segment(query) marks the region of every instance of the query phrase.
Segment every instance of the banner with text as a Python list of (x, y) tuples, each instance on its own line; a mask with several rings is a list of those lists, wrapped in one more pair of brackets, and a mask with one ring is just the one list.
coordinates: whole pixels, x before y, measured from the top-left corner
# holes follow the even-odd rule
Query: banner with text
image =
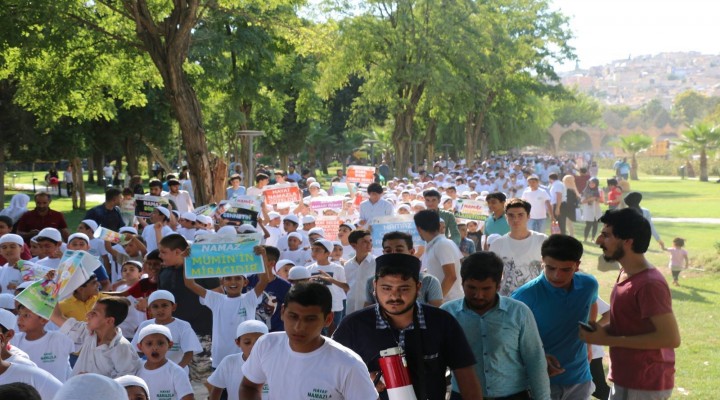
[(414, 246), (421, 245), (425, 243), (420, 236), (416, 228), (412, 215), (395, 215), (393, 216), (385, 216), (372, 219), (369, 224), (373, 243), (373, 248), (382, 248), (382, 239), (385, 234), (390, 232), (397, 231), (404, 232), (412, 235)]
[(255, 227), (257, 227), (257, 223), (258, 215), (261, 209), (261, 203), (259, 197), (249, 196), (237, 196), (232, 201), (226, 202), (220, 202), (216, 211), (220, 218), (226, 220), (229, 225), (234, 225), (238, 226), (244, 224), (250, 224)]
[(247, 234), (227, 235), (205, 234), (196, 236), (194, 242), (191, 246), (190, 256), (185, 258), (185, 275), (191, 279), (257, 274), (265, 271), (262, 257), (255, 254), (254, 247), (260, 244), (262, 235), (258, 233)]
[(316, 227), (322, 228), (324, 232), (324, 238), (328, 240), (333, 241), (337, 240), (339, 231), (340, 220), (340, 216), (320, 216), (316, 218)]
[(365, 184), (366, 185), (375, 182), (375, 167), (367, 166), (348, 166), (347, 173), (346, 182), (351, 183)]
[(135, 216), (143, 218), (149, 218), (151, 213), (155, 208), (159, 206), (168, 207), (169, 203), (168, 199), (163, 197), (158, 196), (140, 195), (135, 195)]
[(198, 215), (213, 216), (217, 207), (217, 203), (211, 203), (195, 208), (193, 211), (194, 214)]
[(301, 201), (302, 197), (301, 192), (297, 183), (283, 183), (281, 184), (269, 185), (264, 188), (263, 192), (266, 204), (273, 205), (280, 203), (295, 203)]
[(309, 207), (313, 210), (317, 211), (318, 210), (327, 209), (342, 210), (345, 197), (341, 196), (322, 196), (320, 197), (315, 197), (310, 199)]
[(466, 199), (457, 199), (457, 210), (455, 213), (456, 217), (459, 218), (478, 221), (485, 221), (489, 213), (489, 209), (486, 202), (482, 201)]

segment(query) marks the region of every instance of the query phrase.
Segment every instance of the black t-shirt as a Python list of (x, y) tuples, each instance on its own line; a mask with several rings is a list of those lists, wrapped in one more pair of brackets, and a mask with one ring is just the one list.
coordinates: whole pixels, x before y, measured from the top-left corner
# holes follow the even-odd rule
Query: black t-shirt
[[(411, 378), (419, 400), (423, 400), (418, 392), (421, 381), (425, 385), (426, 400), (444, 399), (447, 388), (445, 376), (446, 367), (452, 370), (473, 366), (476, 361), (462, 329), (452, 315), (443, 310), (424, 304), (422, 306), (427, 329), (418, 329), (417, 323), (414, 330), (405, 331), (405, 351)], [(371, 306), (355, 312), (345, 317), (333, 335), (333, 339), (356, 352), (363, 360), (371, 372), (380, 370), (378, 362), (380, 351), (397, 346), (399, 331), (395, 329), (377, 329), (375, 307)], [(424, 377), (418, 376), (417, 366), (420, 360), (424, 360)], [(388, 399), (386, 391), (380, 394), (382, 399)]]
[[(210, 335), (212, 332), (212, 314), (209, 308), (199, 303), (199, 296), (192, 292), (185, 286), (183, 278), (183, 267), (163, 267), (160, 272), (158, 278), (158, 289), (170, 291), (175, 298), (177, 307), (172, 316), (189, 322), (193, 329), (197, 335)], [(209, 290), (219, 286), (219, 280), (216, 278), (209, 278), (205, 279), (197, 279), (196, 282), (203, 287)]]
[(84, 218), (93, 220), (103, 227), (118, 232), (120, 228), (126, 226), (123, 220), (118, 207), (114, 207), (110, 210), (106, 208), (104, 203), (94, 207), (87, 212)]

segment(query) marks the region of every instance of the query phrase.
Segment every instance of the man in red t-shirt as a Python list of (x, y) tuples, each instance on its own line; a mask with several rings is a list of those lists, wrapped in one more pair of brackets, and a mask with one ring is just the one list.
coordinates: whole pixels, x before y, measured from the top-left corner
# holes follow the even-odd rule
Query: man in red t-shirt
[(649, 223), (639, 212), (629, 209), (609, 210), (600, 219), (604, 226), (596, 242), (600, 246), (607, 261), (618, 261), (623, 267), (612, 293), (609, 324), (603, 326), (591, 323), (596, 329), (593, 333), (580, 328), (580, 338), (588, 343), (609, 346), (611, 364), (609, 377), (614, 383), (610, 399), (670, 399), (674, 385), (675, 361), (674, 348), (679, 347), (681, 341), (677, 322), (672, 310), (670, 289), (664, 276), (646, 260), (644, 255), (650, 243), (651, 231)]
[(49, 193), (45, 192), (39, 192), (35, 194), (34, 199), (36, 206), (34, 210), (25, 212), (17, 222), (17, 234), (21, 236), (28, 244), (30, 239), (39, 233), (39, 231), (45, 228), (54, 228), (61, 232), (62, 240), (66, 242), (69, 235), (66, 222), (62, 213), (50, 209), (51, 197)]

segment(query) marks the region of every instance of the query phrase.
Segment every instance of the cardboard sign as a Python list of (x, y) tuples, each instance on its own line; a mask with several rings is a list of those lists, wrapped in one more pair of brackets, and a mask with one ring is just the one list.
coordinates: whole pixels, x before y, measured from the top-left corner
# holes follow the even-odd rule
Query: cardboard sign
[(140, 195), (135, 195), (135, 216), (142, 218), (149, 218), (151, 213), (157, 206), (169, 207), (169, 200), (166, 198), (158, 196)]
[(354, 193), (354, 184), (346, 182), (333, 182), (332, 185), (332, 194), (335, 195), (339, 195), (350, 194)]
[(331, 209), (342, 210), (345, 197), (341, 196), (322, 196), (320, 197), (315, 197), (310, 199), (309, 207), (313, 210)]
[(482, 201), (466, 199), (457, 199), (457, 207), (458, 211), (455, 212), (456, 217), (469, 220), (481, 221), (485, 221), (489, 213), (489, 209), (486, 202)]
[(221, 202), (216, 209), (216, 214), (220, 218), (226, 220), (228, 224), (238, 226), (244, 224), (250, 224), (255, 227), (257, 227), (257, 221), (261, 206), (259, 198), (251, 196), (240, 196), (229, 202)]
[(316, 227), (322, 228), (324, 232), (324, 238), (328, 240), (333, 241), (337, 240), (339, 231), (340, 222), (341, 220), (339, 216), (320, 216), (316, 218)]
[(185, 275), (191, 279), (256, 274), (266, 272), (262, 257), (255, 254), (253, 248), (261, 243), (261, 233), (227, 235), (207, 234), (197, 235), (194, 242), (191, 246), (190, 256), (185, 258)]
[(348, 166), (347, 173), (346, 182), (350, 183), (367, 184), (373, 183), (375, 180), (375, 167), (367, 166)]
[(385, 216), (372, 219), (369, 225), (374, 249), (382, 249), (382, 239), (385, 234), (390, 232), (397, 231), (404, 232), (412, 235), (414, 246), (421, 245), (425, 243), (420, 236), (418, 232), (412, 215), (396, 215), (392, 216)]
[(273, 205), (280, 203), (292, 202), (293, 203), (301, 201), (302, 195), (297, 183), (283, 183), (281, 184), (269, 185), (264, 188), (263, 193), (266, 204)]

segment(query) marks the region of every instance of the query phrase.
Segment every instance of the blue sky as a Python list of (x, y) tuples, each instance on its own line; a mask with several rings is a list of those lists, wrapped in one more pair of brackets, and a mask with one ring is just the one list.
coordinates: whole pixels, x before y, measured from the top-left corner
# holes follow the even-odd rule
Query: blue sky
[[(720, 54), (720, 40), (717, 39), (719, 26), (717, 19), (720, 14), (720, 0), (551, 0), (553, 9), (559, 9), (570, 18), (570, 26), (575, 38), (571, 43), (575, 48), (582, 68), (605, 64), (613, 60), (663, 52), (680, 51), (698, 51), (705, 54)], [(560, 71), (574, 68), (574, 63), (560, 67)]]

